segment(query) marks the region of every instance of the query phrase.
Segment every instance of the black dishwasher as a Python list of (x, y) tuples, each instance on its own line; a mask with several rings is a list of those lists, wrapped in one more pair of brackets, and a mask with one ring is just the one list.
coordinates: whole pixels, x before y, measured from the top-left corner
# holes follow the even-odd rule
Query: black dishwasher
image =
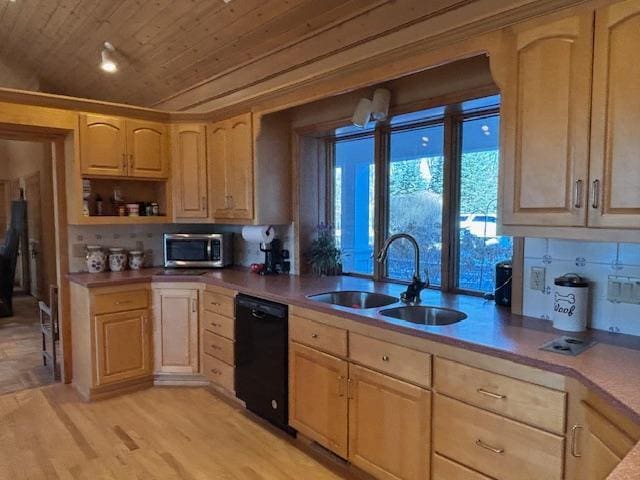
[(288, 426), (288, 306), (245, 295), (236, 295), (235, 352), (235, 385), (237, 397), (244, 401), (247, 408), (285, 431), (291, 432)]

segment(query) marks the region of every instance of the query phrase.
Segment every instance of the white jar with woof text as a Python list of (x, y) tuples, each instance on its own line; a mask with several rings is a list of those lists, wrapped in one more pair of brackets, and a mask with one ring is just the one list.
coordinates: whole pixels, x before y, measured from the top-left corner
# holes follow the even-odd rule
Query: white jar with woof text
[(576, 332), (580, 332), (585, 331), (587, 327), (589, 291), (589, 284), (587, 280), (576, 274), (568, 273), (554, 280), (553, 305), (552, 319), (554, 328), (565, 331)]

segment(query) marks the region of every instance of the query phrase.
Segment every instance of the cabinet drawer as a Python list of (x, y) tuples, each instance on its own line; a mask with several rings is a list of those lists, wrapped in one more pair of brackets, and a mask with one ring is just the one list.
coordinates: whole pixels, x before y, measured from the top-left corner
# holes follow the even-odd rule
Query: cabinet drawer
[(203, 303), (204, 309), (216, 313), (233, 318), (234, 316), (234, 300), (233, 298), (218, 293), (205, 290), (203, 296)]
[(566, 393), (486, 371), (466, 366), (462, 364), (441, 358), (436, 358), (434, 364), (434, 389), (439, 392), (462, 401), (519, 421), (562, 435), (564, 431), (565, 421)]
[(430, 387), (431, 383), (431, 355), (423, 352), (357, 334), (350, 333), (350, 359), (360, 364), (421, 386)]
[(230, 365), (234, 365), (234, 342), (205, 330), (203, 336), (203, 350), (205, 354), (208, 354)]
[(342, 329), (326, 325), (299, 317), (295, 316), (289, 320), (289, 333), (290, 339), (299, 343), (308, 345), (322, 351), (345, 357), (347, 356), (347, 331)]
[(203, 373), (210, 381), (230, 391), (234, 392), (234, 367), (231, 366), (218, 359), (213, 357), (210, 355), (205, 353), (203, 356)]
[(229, 339), (235, 339), (235, 320), (232, 318), (223, 316), (219, 314), (206, 310), (204, 310), (202, 324), (204, 329)]
[(464, 466), (436, 454), (433, 454), (433, 461), (432, 480), (491, 480), (491, 479)]
[(563, 438), (440, 395), (436, 393), (434, 405), (433, 444), (436, 452), (498, 480), (512, 480), (516, 471), (518, 480), (561, 480), (563, 475), (563, 462), (564, 442)]
[(149, 305), (149, 292), (145, 289), (135, 289), (133, 290), (105, 293), (95, 293), (93, 296), (93, 310), (95, 315), (110, 313), (114, 313), (124, 311), (147, 309)]

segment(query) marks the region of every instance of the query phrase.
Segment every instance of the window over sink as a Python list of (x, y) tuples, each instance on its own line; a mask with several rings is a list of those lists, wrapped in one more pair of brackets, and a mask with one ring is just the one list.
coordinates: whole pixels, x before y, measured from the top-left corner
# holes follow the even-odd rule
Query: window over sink
[(428, 268), (431, 285), (452, 291), (464, 291), (473, 293), (493, 291), (495, 284), (495, 263), (512, 257), (512, 238), (497, 235), (497, 205), (499, 153), (500, 97), (496, 95), (418, 111), (405, 112), (392, 116), (389, 120), (365, 129), (349, 126), (336, 129), (329, 141), (330, 162), (332, 174), (329, 191), (332, 218), (338, 245), (343, 251), (343, 272), (391, 281), (407, 281), (412, 277), (414, 265), (413, 251), (409, 243), (397, 242), (390, 248), (386, 265), (376, 264), (373, 257), (388, 236), (402, 232), (409, 233), (417, 239), (421, 252), (421, 275)]

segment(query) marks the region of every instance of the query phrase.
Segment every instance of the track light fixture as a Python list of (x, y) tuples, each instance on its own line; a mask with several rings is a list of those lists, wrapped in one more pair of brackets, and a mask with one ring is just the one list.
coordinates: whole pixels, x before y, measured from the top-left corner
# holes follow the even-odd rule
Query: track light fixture
[(383, 121), (387, 119), (391, 96), (391, 92), (386, 89), (380, 88), (375, 90), (372, 99), (364, 98), (360, 99), (352, 118), (353, 125), (365, 129), (368, 123), (372, 118), (375, 121)]
[(100, 68), (104, 71), (109, 73), (113, 73), (117, 71), (118, 67), (116, 62), (114, 59), (114, 55), (115, 49), (110, 42), (104, 42), (104, 47), (101, 53), (101, 59)]

